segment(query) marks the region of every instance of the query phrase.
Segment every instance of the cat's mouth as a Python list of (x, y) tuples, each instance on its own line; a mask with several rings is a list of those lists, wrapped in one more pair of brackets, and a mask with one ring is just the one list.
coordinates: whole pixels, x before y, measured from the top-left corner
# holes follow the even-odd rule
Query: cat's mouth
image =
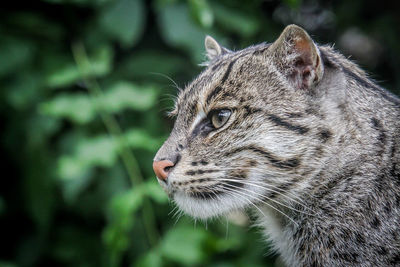
[(217, 200), (224, 195), (231, 193), (233, 189), (234, 190), (244, 185), (233, 181), (223, 182), (218, 182), (218, 178), (199, 178), (197, 179), (189, 179), (187, 180), (183, 179), (179, 179), (182, 181), (174, 181), (170, 182), (160, 181), (161, 185), (169, 196), (170, 198), (173, 197), (176, 192), (180, 192), (186, 195), (191, 198), (202, 200)]
[(193, 217), (201, 219), (205, 219), (222, 215), (231, 211), (241, 209), (249, 203), (242, 194), (238, 195), (232, 194), (232, 190), (237, 190), (237, 184), (232, 183), (218, 182), (218, 179), (203, 180), (200, 182), (205, 184), (193, 184), (196, 182), (185, 181), (181, 179), (178, 181), (172, 179), (167, 183), (159, 181), (164, 190), (168, 195), (178, 206), (182, 210), (187, 214)]
[[(203, 200), (214, 200), (225, 193), (227, 192), (224, 189), (224, 185), (220, 183), (214, 183), (206, 185), (194, 185), (193, 180), (177, 182), (178, 181), (168, 182), (158, 179), (159, 183), (165, 192), (168, 194), (169, 198), (173, 198), (176, 193), (179, 192), (184, 194), (191, 198)], [(212, 180), (210, 179), (197, 179), (201, 182)]]

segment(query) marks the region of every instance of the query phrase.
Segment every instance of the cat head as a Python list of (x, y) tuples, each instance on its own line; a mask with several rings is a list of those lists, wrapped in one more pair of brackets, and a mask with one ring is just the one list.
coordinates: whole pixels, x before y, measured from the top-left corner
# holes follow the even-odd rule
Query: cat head
[(324, 75), (324, 67), (319, 48), (302, 28), (291, 24), (285, 29), (277, 40), (271, 44), (261, 44), (233, 52), (223, 47), (208, 35), (205, 40), (205, 45), (208, 61), (206, 69), (178, 95), (172, 115), (176, 116), (175, 124), (169, 137), (155, 156), (153, 165), (160, 184), (181, 209), (195, 218), (207, 218), (217, 216), (235, 209), (241, 209), (273, 201), (292, 201), (291, 195), (305, 186), (307, 178), (317, 167), (320, 162), (317, 154), (323, 153), (323, 145), (331, 136), (330, 130), (323, 127), (322, 120), (314, 103), (319, 85)]

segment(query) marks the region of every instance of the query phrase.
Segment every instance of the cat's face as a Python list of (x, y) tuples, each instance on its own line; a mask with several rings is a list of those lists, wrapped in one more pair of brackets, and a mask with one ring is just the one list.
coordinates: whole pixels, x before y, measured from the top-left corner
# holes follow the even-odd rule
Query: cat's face
[(171, 160), (175, 165), (168, 168), (168, 178), (159, 180), (160, 184), (183, 211), (196, 218), (207, 218), (220, 215), (231, 210), (254, 206), (268, 201), (285, 200), (291, 199), (288, 192), (301, 189), (302, 180), (313, 168), (312, 155), (318, 146), (309, 123), (316, 124), (316, 116), (310, 115), (309, 94), (303, 91), (310, 89), (312, 84), (306, 88), (302, 88), (311, 74), (315, 76), (315, 68), (305, 72), (293, 73), (299, 69), (290, 66), (290, 70), (284, 68), (277, 60), (278, 49), (276, 44), (255, 46), (234, 53), (220, 47), (214, 40), (207, 38), (206, 43), (207, 52), (211, 60), (207, 68), (188, 86), (180, 93), (173, 112), (176, 116), (175, 124), (170, 136), (158, 152), (154, 161)]

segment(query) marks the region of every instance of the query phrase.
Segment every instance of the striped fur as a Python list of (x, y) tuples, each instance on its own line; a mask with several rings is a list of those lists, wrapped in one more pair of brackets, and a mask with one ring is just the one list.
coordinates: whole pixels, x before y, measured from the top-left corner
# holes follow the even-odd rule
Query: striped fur
[[(222, 47), (209, 36), (206, 40), (209, 61), (204, 71), (179, 94), (175, 107), (176, 122), (170, 136), (157, 153), (155, 160), (170, 159), (176, 163), (166, 182), (159, 182), (181, 210), (196, 218), (205, 219), (222, 215), (234, 210), (253, 208), (259, 218), (258, 223), (288, 266), (400, 266), (400, 100), (378, 86), (356, 65), (328, 46), (317, 46), (301, 28), (292, 25), (287, 27), (278, 40), (271, 44), (261, 44), (233, 52)], [(233, 112), (226, 124), (216, 130), (210, 121), (210, 114), (217, 109), (228, 109)]]

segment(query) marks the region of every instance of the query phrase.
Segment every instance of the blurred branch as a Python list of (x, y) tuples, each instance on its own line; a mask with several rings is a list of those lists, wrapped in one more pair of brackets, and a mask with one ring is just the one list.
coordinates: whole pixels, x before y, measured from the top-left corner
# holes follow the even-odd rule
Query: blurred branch
[[(103, 111), (99, 111), (99, 114), (109, 134), (113, 137), (119, 138), (122, 140), (122, 144), (119, 150), (119, 155), (126, 169), (131, 182), (132, 186), (136, 186), (142, 183), (144, 180), (139, 168), (138, 162), (130, 149), (129, 149), (121, 128), (113, 115)], [(86, 86), (89, 93), (94, 98), (103, 96), (103, 92), (96, 79), (89, 77), (91, 65), (87, 55), (83, 44), (79, 42), (72, 44), (72, 52), (83, 81)], [(159, 234), (156, 226), (154, 213), (152, 205), (149, 199), (145, 198), (143, 205), (143, 222), (146, 232), (147, 238), (151, 247), (156, 245), (159, 238)]]

